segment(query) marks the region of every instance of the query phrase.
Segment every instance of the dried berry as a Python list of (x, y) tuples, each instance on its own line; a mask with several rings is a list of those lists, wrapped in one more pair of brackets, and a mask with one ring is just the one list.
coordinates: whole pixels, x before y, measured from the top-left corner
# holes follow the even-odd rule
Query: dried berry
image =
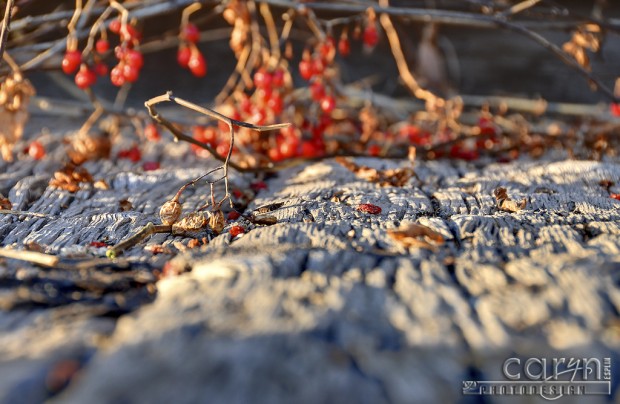
[(358, 205), (357, 210), (361, 212), (372, 214), (380, 214), (382, 210), (379, 206), (372, 204), (364, 203)]
[(160, 209), (159, 213), (163, 225), (173, 225), (177, 221), (180, 216), (182, 212), (182, 206), (176, 198), (164, 203)]
[(39, 160), (43, 158), (46, 154), (45, 148), (44, 147), (40, 142), (35, 140), (35, 141), (31, 142), (29, 146), (28, 147), (28, 152), (29, 156), (36, 160)]
[(226, 221), (224, 216), (221, 210), (216, 210), (218, 211), (211, 212), (209, 218), (209, 226), (213, 232), (217, 234), (221, 233), (224, 228)]
[(232, 226), (229, 232), (232, 238), (234, 238), (241, 234), (245, 233), (246, 231), (244, 227), (239, 225), (234, 225), (236, 226)]

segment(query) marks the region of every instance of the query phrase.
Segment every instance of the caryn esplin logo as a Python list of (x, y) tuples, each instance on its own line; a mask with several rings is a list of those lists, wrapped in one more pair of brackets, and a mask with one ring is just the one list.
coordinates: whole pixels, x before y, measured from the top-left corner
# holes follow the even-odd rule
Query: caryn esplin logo
[(530, 358), (524, 361), (519, 358), (512, 357), (504, 361), (502, 369), (505, 381), (463, 381), (463, 395), (538, 395), (547, 400), (555, 400), (566, 395), (611, 395), (611, 359), (605, 357), (602, 361), (596, 358), (554, 358), (550, 361), (545, 358)]

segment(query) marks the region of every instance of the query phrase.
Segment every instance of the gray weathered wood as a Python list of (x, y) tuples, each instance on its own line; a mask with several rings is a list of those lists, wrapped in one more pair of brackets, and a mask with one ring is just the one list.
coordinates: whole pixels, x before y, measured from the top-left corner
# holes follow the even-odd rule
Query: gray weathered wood
[[(616, 162), (547, 160), (481, 164), (441, 161), (415, 163), (417, 176), (402, 187), (381, 187), (357, 178), (352, 172), (329, 160), (287, 170), (266, 181), (269, 189), (260, 191), (247, 210), (280, 201), (284, 205), (272, 213), (279, 223), (265, 228), (244, 222), (250, 232), (232, 241), (227, 231), (203, 247), (182, 252), (170, 262), (192, 271), (158, 282), (155, 300), (116, 321), (96, 316), (109, 310), (110, 301), (129, 312), (149, 299), (122, 291), (122, 270), (92, 270), (72, 275), (65, 270), (46, 270), (12, 260), (0, 261), (0, 300), (7, 311), (0, 312), (0, 402), (14, 402), (19, 396), (35, 402), (46, 396), (44, 376), (60, 360), (77, 357), (83, 372), (59, 398), (62, 402), (160, 401), (265, 402), (408, 402), (453, 401), (461, 399), (461, 381), (470, 379), (473, 368), (483, 377), (500, 377), (501, 363), (511, 354), (548, 356), (563, 350), (582, 356), (609, 356), (619, 348), (620, 203), (610, 198), (599, 180), (620, 181), (620, 165)], [(184, 183), (199, 175), (212, 163), (191, 157), (185, 145), (149, 145), (151, 156), (162, 157), (164, 170), (145, 173), (129, 162), (91, 162), (86, 165), (96, 178), (108, 181), (111, 190), (85, 189), (73, 195), (47, 187), (49, 162), (19, 162), (0, 177), (0, 189), (7, 190), (17, 208), (49, 214), (56, 218), (0, 217), (1, 244), (19, 247), (34, 241), (46, 251), (64, 256), (81, 251), (102, 255), (104, 250), (85, 247), (92, 241), (117, 242), (157, 217), (158, 207)], [(49, 299), (45, 287), (36, 296), (28, 291), (32, 280), (56, 278), (74, 286), (90, 280), (95, 305), (57, 300), (58, 306), (35, 308), (32, 298)], [(385, 232), (407, 222), (418, 222), (442, 234), (446, 242), (435, 252), (401, 246)], [(181, 238), (158, 234), (127, 253), (159, 268), (171, 255), (152, 256), (143, 245), (163, 244), (172, 248)], [(527, 208), (514, 214), (497, 210), (492, 190), (503, 185), (512, 199), (527, 198)], [(184, 193), (184, 205), (189, 211), (205, 202), (209, 190), (203, 185)], [(358, 164), (394, 168), (407, 162), (359, 159)], [(232, 174), (232, 186), (247, 190), (252, 176)], [(137, 268), (126, 274), (151, 285), (150, 270)], [(358, 212), (358, 203), (373, 203), (383, 208), (380, 215)], [(122, 213), (117, 201), (127, 198), (134, 208)]]

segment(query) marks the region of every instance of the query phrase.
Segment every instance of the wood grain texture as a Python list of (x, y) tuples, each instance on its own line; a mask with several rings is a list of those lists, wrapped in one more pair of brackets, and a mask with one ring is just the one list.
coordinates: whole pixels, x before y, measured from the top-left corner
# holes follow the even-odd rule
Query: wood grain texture
[[(249, 231), (233, 241), (226, 231), (202, 247), (179, 253), (171, 262), (192, 271), (156, 283), (157, 292), (147, 296), (138, 292), (153, 284), (152, 268), (160, 268), (171, 255), (151, 255), (141, 244), (127, 253), (144, 267), (94, 268), (72, 274), (66, 269), (45, 270), (12, 259), (0, 263), (0, 328), (0, 402), (12, 402), (28, 389), (32, 402), (45, 396), (45, 381), (39, 377), (64, 358), (79, 358), (83, 374), (57, 397), (64, 402), (160, 401), (265, 402), (366, 402), (459, 401), (463, 379), (500, 377), (502, 360), (513, 354), (550, 356), (555, 353), (616, 358), (620, 342), (620, 206), (598, 182), (602, 180), (620, 181), (620, 165), (614, 162), (573, 161), (549, 158), (504, 164), (439, 161), (415, 163), (416, 176), (403, 187), (382, 187), (365, 181), (333, 161), (318, 162), (279, 173), (252, 200), (246, 212), (271, 203), (284, 203), (272, 213), (279, 223), (265, 227), (243, 222)], [(39, 163), (21, 162), (0, 176), (0, 187), (9, 194), (16, 208), (54, 215), (50, 218), (0, 216), (0, 244), (21, 247), (30, 241), (63, 258), (79, 250), (97, 256), (105, 252), (87, 247), (91, 241), (117, 242), (156, 217), (159, 206), (183, 184), (201, 174), (210, 163), (184, 154), (184, 145), (153, 146), (152, 156), (163, 156), (163, 170), (143, 173), (137, 164), (101, 162), (87, 163), (90, 173), (110, 183), (110, 190), (86, 189), (73, 194), (46, 187), (51, 172)], [(446, 241), (435, 251), (400, 246), (386, 231), (409, 221), (422, 224), (441, 234)], [(497, 210), (492, 190), (502, 185), (513, 200), (527, 199), (527, 208), (513, 214)], [(182, 199), (187, 212), (203, 203), (208, 192), (204, 184), (189, 189)], [(379, 168), (397, 168), (407, 162), (359, 159), (355, 162)], [(159, 234), (144, 243), (173, 247), (182, 238)], [(381, 206), (380, 215), (364, 214), (355, 208), (362, 202)], [(253, 177), (232, 174), (233, 187), (248, 189)], [(118, 200), (128, 198), (134, 209), (121, 211)], [(79, 292), (91, 300), (66, 298)], [(106, 318), (113, 301), (116, 315)]]

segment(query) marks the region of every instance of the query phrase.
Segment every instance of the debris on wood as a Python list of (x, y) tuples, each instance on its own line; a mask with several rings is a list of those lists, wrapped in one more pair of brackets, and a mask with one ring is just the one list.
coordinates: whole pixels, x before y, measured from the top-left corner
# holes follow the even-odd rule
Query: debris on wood
[(175, 253), (168, 247), (164, 246), (160, 244), (154, 244), (152, 245), (148, 245), (144, 247), (144, 250), (156, 255), (159, 254), (168, 254), (170, 255)]
[(382, 210), (379, 206), (367, 203), (362, 203), (357, 206), (357, 210), (361, 212), (366, 213), (372, 214), (374, 215), (379, 214), (383, 211)]
[(80, 189), (80, 184), (87, 183), (93, 183), (93, 177), (85, 168), (69, 163), (58, 171), (54, 173), (54, 178), (51, 179), (49, 185), (61, 189), (74, 193)]
[(394, 240), (405, 247), (424, 248), (435, 252), (438, 246), (444, 244), (444, 239), (442, 235), (436, 231), (426, 226), (414, 223), (401, 225), (398, 229), (392, 230), (388, 230), (387, 234)]
[(119, 200), (119, 207), (122, 212), (124, 212), (129, 211), (133, 209), (133, 205), (132, 204), (129, 200), (125, 199), (121, 199), (123, 200)]
[(393, 169), (380, 170), (367, 166), (356, 164), (350, 159), (339, 157), (334, 159), (343, 166), (353, 172), (360, 178), (364, 179), (370, 182), (376, 183), (383, 187), (388, 186), (392, 186), (401, 187), (405, 185), (414, 174), (414, 170), (409, 167), (405, 167)]
[(186, 215), (178, 221), (172, 224), (172, 234), (176, 236), (196, 237), (209, 227), (210, 218), (209, 215), (203, 212), (193, 212)]
[(526, 207), (527, 203), (526, 197), (519, 201), (515, 201), (508, 197), (506, 188), (502, 187), (497, 187), (493, 193), (496, 199), (496, 205), (498, 209), (507, 212), (513, 213), (522, 210)]
[(43, 253), (35, 251), (30, 251), (16, 250), (8, 248), (0, 248), (0, 256), (7, 258), (15, 259), (32, 263), (38, 265), (46, 267), (55, 267), (59, 262), (60, 258), (57, 256)]
[(171, 226), (163, 225), (155, 225), (151, 222), (149, 222), (135, 234), (124, 240), (118, 244), (109, 248), (106, 253), (106, 256), (111, 259), (118, 257), (122, 252), (136, 245), (146, 238), (155, 233), (166, 233), (171, 231)]
[(275, 216), (267, 215), (263, 215), (259, 216), (255, 215), (252, 215), (248, 216), (243, 216), (252, 223), (258, 225), (262, 225), (266, 226), (273, 225), (277, 223), (277, 219)]
[(112, 146), (109, 134), (103, 133), (96, 135), (84, 134), (80, 132), (69, 141), (69, 147), (66, 153), (74, 164), (79, 165), (90, 160), (95, 160), (103, 158), (109, 158)]
[(12, 205), (9, 199), (5, 197), (0, 193), (0, 209), (5, 210), (10, 210), (12, 209)]
[(255, 211), (259, 214), (264, 214), (269, 213), (276, 210), (280, 208), (284, 205), (284, 202), (279, 202), (277, 203), (273, 203), (256, 208)]

